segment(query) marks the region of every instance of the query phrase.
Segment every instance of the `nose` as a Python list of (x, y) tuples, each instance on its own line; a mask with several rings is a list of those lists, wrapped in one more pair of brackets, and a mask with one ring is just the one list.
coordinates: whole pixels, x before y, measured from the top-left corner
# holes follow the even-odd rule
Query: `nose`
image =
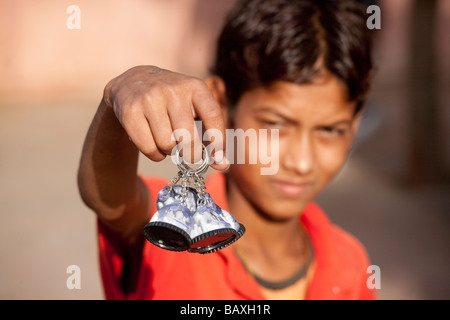
[(314, 168), (315, 164), (315, 153), (313, 144), (312, 139), (309, 134), (304, 133), (292, 138), (289, 143), (286, 147), (284, 156), (281, 157), (282, 164), (287, 171), (294, 173), (298, 175), (306, 175), (312, 172)]

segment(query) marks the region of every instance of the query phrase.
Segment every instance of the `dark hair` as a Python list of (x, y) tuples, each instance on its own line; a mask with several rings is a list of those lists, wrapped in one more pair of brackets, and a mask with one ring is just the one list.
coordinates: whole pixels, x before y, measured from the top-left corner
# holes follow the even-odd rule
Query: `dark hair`
[(230, 12), (218, 41), (215, 66), (211, 72), (223, 78), (226, 86), (228, 104), (233, 107), (245, 91), (261, 86), (267, 86), (279, 79), (300, 84), (312, 82), (320, 70), (326, 69), (340, 79), (347, 87), (349, 101), (357, 101), (357, 112), (362, 107), (365, 95), (370, 85), (372, 64), (371, 52), (372, 42), (370, 31), (366, 26), (366, 17), (364, 8), (356, 1), (340, 0), (240, 0)]

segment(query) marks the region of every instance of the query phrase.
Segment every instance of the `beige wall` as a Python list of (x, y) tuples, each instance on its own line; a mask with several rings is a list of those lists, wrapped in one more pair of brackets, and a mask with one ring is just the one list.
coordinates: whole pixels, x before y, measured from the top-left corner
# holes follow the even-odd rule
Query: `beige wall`
[[(68, 97), (81, 94), (85, 95), (97, 94), (108, 80), (132, 66), (142, 64), (153, 64), (201, 76), (206, 72), (214, 40), (227, 10), (234, 2), (229, 0), (210, 1), (192, 0), (98, 0), (94, 1), (82, 0), (0, 0), (0, 92), (2, 100), (54, 98)], [(70, 30), (65, 23), (71, 14), (65, 11), (72, 3), (80, 7), (81, 29)]]
[[(227, 11), (236, 0), (30, 0), (0, 0), (0, 101), (48, 99), (97, 94), (108, 80), (132, 66), (140, 64), (153, 64), (200, 76), (204, 75), (211, 60), (214, 42)], [(384, 82), (404, 77), (408, 67), (408, 19), (411, 0), (380, 1), (382, 9), (382, 37), (379, 44), (380, 76)], [(450, 1), (440, 0), (439, 5), (437, 39), (439, 58), (446, 70), (449, 66), (450, 43), (446, 40), (450, 18)], [(66, 22), (70, 15), (65, 10), (71, 5), (78, 5), (81, 11), (81, 30), (67, 29)]]

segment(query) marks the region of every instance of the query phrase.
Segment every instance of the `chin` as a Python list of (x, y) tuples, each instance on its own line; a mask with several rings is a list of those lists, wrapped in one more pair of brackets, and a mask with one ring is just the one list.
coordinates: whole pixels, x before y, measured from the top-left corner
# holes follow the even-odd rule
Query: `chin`
[[(311, 200), (312, 201), (320, 188), (318, 183), (314, 183), (306, 185), (292, 185), (288, 183), (279, 183), (280, 179), (273, 177), (263, 177), (254, 175), (250, 175), (248, 171), (234, 170), (229, 173), (231, 173), (235, 182), (239, 187), (241, 193), (249, 204), (254, 207), (259, 214), (268, 220), (273, 221), (282, 222), (294, 219), (298, 219), (302, 212)], [(247, 178), (251, 176), (254, 178)]]

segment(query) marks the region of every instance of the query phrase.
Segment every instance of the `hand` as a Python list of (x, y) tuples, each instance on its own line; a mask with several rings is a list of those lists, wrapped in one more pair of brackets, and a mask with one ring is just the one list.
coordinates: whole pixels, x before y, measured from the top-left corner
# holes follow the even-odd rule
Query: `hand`
[[(178, 142), (183, 151), (190, 147), (191, 155), (202, 155), (202, 140), (195, 126), (195, 118), (198, 117), (206, 130), (214, 129), (221, 134), (214, 135), (214, 139), (208, 149), (213, 151), (214, 162), (211, 166), (216, 169), (223, 170), (229, 167), (224, 156), (225, 119), (221, 108), (206, 84), (200, 79), (165, 70), (154, 66), (139, 66), (131, 69), (109, 82), (105, 88), (103, 100), (107, 107), (113, 108), (114, 113), (131, 140), (141, 152), (153, 161), (160, 161), (170, 154), (177, 143), (177, 132), (189, 132), (190, 142), (183, 135), (183, 141)], [(194, 158), (188, 159), (183, 155), (186, 161), (196, 161), (201, 160)]]

